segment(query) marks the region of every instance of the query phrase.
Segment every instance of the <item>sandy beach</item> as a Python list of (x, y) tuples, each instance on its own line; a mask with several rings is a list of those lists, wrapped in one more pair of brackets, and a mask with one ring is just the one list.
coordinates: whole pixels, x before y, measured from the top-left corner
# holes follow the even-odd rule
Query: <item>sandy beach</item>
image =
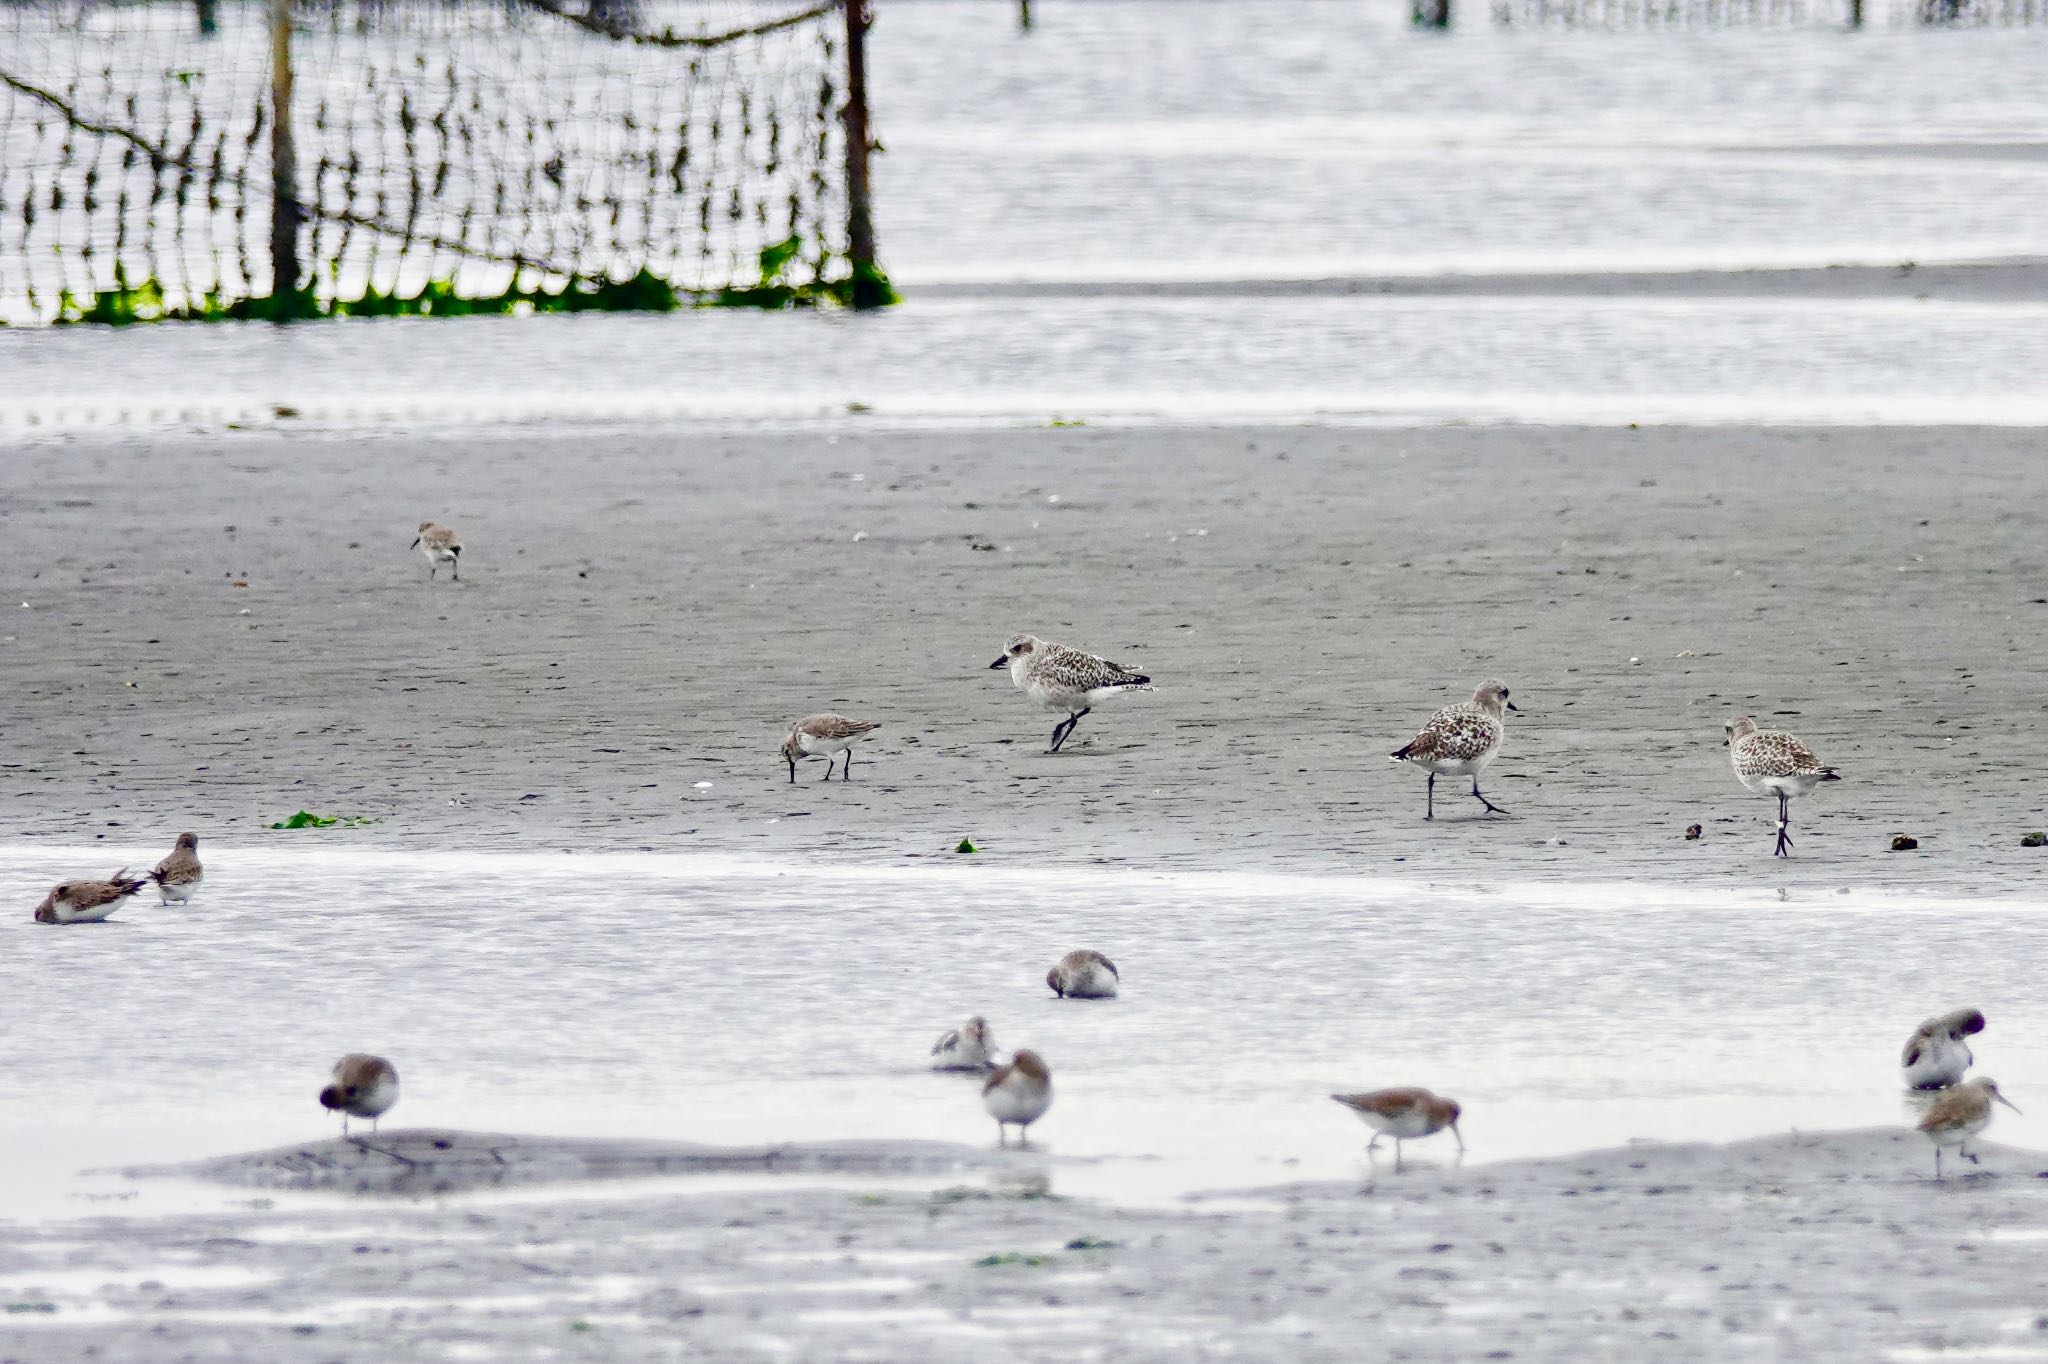
[[(795, 1174), (742, 1190), (581, 1184), (571, 1196), (327, 1204), (264, 1197), (174, 1219), (105, 1214), (11, 1230), (0, 1246), (0, 1280), (10, 1298), (0, 1357), (10, 1361), (460, 1358), (808, 1360), (965, 1359), (1842, 1360), (2032, 1356), (2048, 1332), (2038, 1287), (2048, 1155), (1990, 1145), (1967, 1176), (1935, 1184), (1918, 1134), (1878, 1130), (1779, 1136), (1729, 1146), (1637, 1145), (1561, 1159), (1456, 1169), (1426, 1146), (1397, 1174), (1386, 1158), (1348, 1182), (1263, 1189), (1169, 1209), (1115, 1207), (1060, 1196), (1060, 1166), (1034, 1153), (957, 1150), (958, 1174), (915, 1186), (831, 1187)], [(209, 1164), (206, 1177), (254, 1177), (286, 1163), (342, 1186), (385, 1158), (332, 1143)], [(478, 1158), (495, 1139), (452, 1133), (390, 1134), (375, 1140), (406, 1160)], [(897, 1158), (927, 1165), (942, 1153), (925, 1147)], [(546, 1142), (524, 1155), (547, 1165)]]
[[(2019, 840), (2048, 822), (2041, 671), (2048, 568), (2039, 498), (2048, 439), (2034, 429), (858, 429), (679, 433), (640, 429), (372, 436), (235, 432), (23, 442), (0, 461), (0, 520), (7, 542), (0, 826), (11, 841), (104, 846), (117, 863), (198, 827), (214, 846), (282, 838), (422, 847), (659, 849), (802, 859), (945, 858), (967, 836), (992, 860), (1504, 878), (1919, 888), (1961, 893), (2043, 885), (2048, 859)], [(1423, 822), (1423, 777), (1386, 759), (1432, 710), (1497, 674), (1523, 707), (1487, 780), (1502, 818), (1440, 781), (1438, 822)], [(1152, 675), (1157, 689), (1096, 711), (1057, 757), (1044, 753), (1053, 722), (986, 665), (1019, 629), (1104, 654)], [(1769, 859), (1771, 804), (1736, 785), (1719, 741), (1736, 712), (1799, 733), (1845, 778), (1794, 806), (1795, 858)], [(882, 722), (844, 786), (808, 763), (792, 787), (775, 748), (792, 718), (826, 708)], [(430, 516), (465, 535), (462, 581), (433, 581), (407, 543)], [(267, 827), (299, 810), (382, 821), (365, 828), (274, 834)]]

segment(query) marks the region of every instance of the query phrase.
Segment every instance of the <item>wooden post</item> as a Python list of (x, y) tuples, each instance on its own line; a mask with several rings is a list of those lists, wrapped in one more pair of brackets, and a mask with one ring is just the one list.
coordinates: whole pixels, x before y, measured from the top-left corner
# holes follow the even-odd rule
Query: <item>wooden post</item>
[(301, 272), (298, 239), (302, 215), (298, 198), (292, 118), (291, 11), (292, 0), (269, 0), (271, 39), (271, 132), (272, 180), (271, 250), (272, 261), (271, 302), (274, 320), (288, 320), (295, 312)]
[(869, 165), (872, 146), (869, 128), (865, 63), (865, 37), (872, 20), (867, 0), (843, 0), (847, 38), (847, 102), (842, 115), (846, 140), (846, 168), (848, 183), (848, 250), (852, 267), (851, 304), (857, 311), (886, 306), (894, 297), (878, 265), (871, 209)]

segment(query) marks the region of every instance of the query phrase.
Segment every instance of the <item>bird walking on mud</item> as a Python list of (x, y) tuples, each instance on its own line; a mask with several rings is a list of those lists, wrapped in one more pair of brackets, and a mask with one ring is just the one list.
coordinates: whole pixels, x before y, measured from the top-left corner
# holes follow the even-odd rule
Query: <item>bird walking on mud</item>
[(835, 754), (846, 754), (841, 780), (849, 780), (853, 746), (879, 727), (879, 722), (856, 721), (835, 713), (820, 713), (805, 717), (794, 724), (779, 750), (789, 765), (789, 782), (796, 782), (796, 763), (803, 758), (822, 755), (828, 760), (824, 780), (831, 780)]
[(2019, 1109), (2004, 1097), (1995, 1081), (1987, 1077), (1956, 1085), (1934, 1101), (1920, 1119), (1918, 1127), (1935, 1145), (1935, 1179), (1942, 1179), (1941, 1151), (1944, 1146), (1954, 1145), (1962, 1157), (1976, 1164), (1979, 1158), (1967, 1149), (1967, 1140), (1987, 1128), (1992, 1118), (1991, 1104), (1994, 1100), (2019, 1113)]
[(459, 582), (459, 563), (462, 547), (459, 535), (452, 529), (429, 520), (419, 523), (417, 537), (410, 547), (419, 549), (430, 566), (430, 580), (436, 576), (439, 566), (444, 563), (451, 565), (453, 578)]
[(1348, 1108), (1375, 1132), (1366, 1149), (1372, 1151), (1382, 1136), (1393, 1136), (1396, 1147), (1396, 1169), (1401, 1168), (1402, 1142), (1432, 1135), (1448, 1127), (1456, 1139), (1460, 1156), (1466, 1149), (1457, 1125), (1462, 1113), (1461, 1104), (1419, 1087), (1397, 1087), (1356, 1094), (1331, 1094), (1332, 1100)]
[(1907, 1087), (1918, 1090), (1934, 1090), (1947, 1088), (1960, 1082), (1974, 1059), (1963, 1037), (1982, 1032), (1987, 1024), (1982, 1012), (1974, 1008), (1963, 1008), (1925, 1020), (1913, 1033), (1902, 1051), (1901, 1064)]
[(336, 1062), (328, 1085), (319, 1092), (318, 1100), (324, 1108), (343, 1113), (343, 1135), (347, 1138), (349, 1117), (370, 1118), (375, 1132), (378, 1119), (399, 1100), (399, 1081), (395, 1067), (383, 1057), (352, 1052)]
[(1725, 746), (1730, 747), (1733, 770), (1746, 789), (1756, 793), (1777, 795), (1779, 807), (1775, 856), (1787, 856), (1793, 843), (1789, 836), (1789, 799), (1809, 793), (1817, 784), (1841, 780), (1834, 768), (1825, 766), (1803, 742), (1788, 733), (1760, 730), (1752, 716), (1738, 716), (1726, 723)]
[(173, 851), (160, 861), (149, 874), (149, 879), (155, 882), (160, 892), (160, 904), (167, 905), (175, 900), (181, 903), (188, 901), (201, 885), (203, 869), (196, 852), (197, 834), (184, 832), (177, 837)]
[(1045, 709), (1068, 715), (1052, 732), (1049, 752), (1057, 753), (1078, 723), (1097, 703), (1129, 692), (1150, 689), (1150, 678), (1098, 657), (1064, 645), (1040, 640), (1027, 633), (1011, 636), (1002, 655), (989, 665), (990, 670), (1008, 669), (1016, 687)]
[(984, 1108), (999, 1122), (999, 1145), (1007, 1145), (1007, 1127), (1014, 1124), (1020, 1128), (1020, 1144), (1028, 1145), (1028, 1127), (1044, 1115), (1052, 1103), (1052, 1085), (1049, 1070), (1037, 1052), (1020, 1048), (1009, 1063), (995, 1070), (983, 1085)]
[(1498, 680), (1486, 680), (1475, 690), (1472, 700), (1441, 709), (1434, 713), (1410, 742), (1389, 755), (1395, 761), (1410, 763), (1427, 771), (1426, 819), (1433, 819), (1433, 788), (1437, 775), (1472, 776), (1472, 795), (1482, 803), (1488, 813), (1509, 813), (1487, 800), (1479, 789), (1479, 775), (1497, 755), (1504, 737), (1504, 714), (1519, 710), (1509, 699), (1509, 689)]

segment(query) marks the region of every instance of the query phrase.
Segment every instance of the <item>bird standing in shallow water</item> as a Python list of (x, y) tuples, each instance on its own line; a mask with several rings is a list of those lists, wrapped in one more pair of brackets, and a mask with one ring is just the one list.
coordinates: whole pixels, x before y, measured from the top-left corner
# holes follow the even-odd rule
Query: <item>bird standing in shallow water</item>
[(1963, 1038), (1983, 1031), (1986, 1023), (1983, 1013), (1973, 1008), (1964, 1008), (1928, 1019), (1917, 1028), (1903, 1049), (1901, 1063), (1906, 1084), (1912, 1089), (1931, 1090), (1946, 1088), (1959, 1082), (1975, 1059)]
[(1427, 770), (1426, 819), (1433, 819), (1433, 786), (1438, 774), (1472, 776), (1472, 795), (1482, 803), (1488, 813), (1509, 813), (1487, 801), (1479, 789), (1479, 774), (1496, 757), (1504, 737), (1504, 715), (1519, 710), (1509, 699), (1509, 689), (1498, 680), (1486, 680), (1476, 690), (1471, 701), (1437, 710), (1409, 743), (1389, 755), (1393, 760), (1412, 764)]
[(1366, 1149), (1373, 1151), (1382, 1135), (1391, 1135), (1396, 1141), (1396, 1169), (1401, 1168), (1402, 1142), (1432, 1135), (1448, 1127), (1457, 1140), (1459, 1154), (1464, 1154), (1465, 1147), (1457, 1125), (1462, 1113), (1461, 1104), (1418, 1087), (1399, 1087), (1357, 1094), (1332, 1094), (1331, 1098), (1349, 1109), (1376, 1132)]
[(1789, 837), (1788, 800), (1806, 794), (1820, 783), (1841, 780), (1835, 769), (1822, 765), (1812, 751), (1797, 738), (1787, 733), (1760, 730), (1752, 716), (1739, 716), (1727, 722), (1725, 745), (1731, 749), (1731, 761), (1738, 779), (1751, 792), (1776, 794), (1779, 804), (1778, 833), (1774, 856), (1787, 856), (1792, 843)]
[(177, 837), (173, 851), (157, 864), (149, 875), (160, 891), (160, 904), (168, 905), (173, 899), (184, 903), (197, 891), (202, 879), (202, 867), (196, 853), (197, 835), (192, 833), (183, 833)]
[(1052, 1101), (1052, 1088), (1049, 1070), (1036, 1052), (1021, 1048), (1008, 1064), (997, 1069), (984, 1083), (983, 1105), (999, 1124), (999, 1145), (1007, 1145), (1007, 1125), (1020, 1126), (1020, 1144), (1028, 1145), (1028, 1128), (1048, 1110)]
[(1955, 1086), (1934, 1101), (1918, 1123), (1919, 1130), (1928, 1135), (1935, 1147), (1935, 1178), (1941, 1180), (1941, 1148), (1950, 1145), (1956, 1146), (1960, 1155), (1977, 1164), (1979, 1158), (1967, 1150), (1966, 1140), (1987, 1128), (1992, 1118), (1991, 1104), (1994, 1100), (2017, 1112), (2021, 1111), (2003, 1096), (1994, 1080), (1982, 1077)]
[(454, 530), (431, 521), (419, 522), (417, 537), (410, 547), (419, 549), (430, 565), (430, 580), (436, 576), (438, 568), (443, 562), (451, 565), (454, 579), (459, 581), (459, 561), (462, 550), (461, 539)]
[(75, 881), (56, 885), (38, 906), (33, 915), (35, 922), (57, 925), (103, 921), (112, 914), (126, 898), (137, 893), (146, 882), (144, 878), (127, 879), (125, 866), (105, 881)]
[(387, 1059), (369, 1054), (353, 1053), (343, 1056), (335, 1065), (329, 1084), (320, 1091), (318, 1098), (323, 1107), (343, 1113), (343, 1136), (347, 1137), (350, 1116), (371, 1119), (374, 1133), (379, 1117), (398, 1102), (399, 1084), (396, 1070)]
[(1067, 719), (1054, 727), (1048, 752), (1057, 753), (1078, 723), (1098, 702), (1133, 691), (1150, 689), (1150, 678), (1098, 657), (1060, 644), (1047, 642), (1025, 633), (1011, 636), (1002, 655), (988, 666), (992, 670), (1008, 668), (1015, 686), (1047, 710), (1067, 712)]
[(878, 722), (856, 721), (835, 713), (820, 713), (805, 717), (794, 724), (779, 750), (788, 763), (791, 783), (796, 781), (796, 764), (800, 759), (823, 754), (827, 759), (825, 780), (831, 780), (834, 754), (846, 753), (842, 780), (850, 780), (852, 746), (879, 727)]

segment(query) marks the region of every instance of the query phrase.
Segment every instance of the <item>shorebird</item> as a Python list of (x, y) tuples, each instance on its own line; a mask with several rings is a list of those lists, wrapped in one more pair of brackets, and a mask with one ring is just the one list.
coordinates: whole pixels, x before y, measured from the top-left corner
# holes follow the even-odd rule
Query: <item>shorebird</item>
[(1927, 1019), (1916, 1029), (1903, 1049), (1901, 1063), (1906, 1084), (1914, 1090), (1943, 1090), (1960, 1082), (1975, 1058), (1962, 1038), (1985, 1030), (1986, 1020), (1980, 1010), (1965, 1008)]
[(462, 550), (460, 538), (454, 530), (431, 521), (422, 521), (418, 527), (418, 534), (411, 547), (420, 549), (430, 566), (430, 581), (437, 573), (438, 568), (443, 562), (451, 565), (454, 579), (459, 581), (459, 560)]
[(1774, 856), (1787, 856), (1791, 845), (1788, 829), (1788, 804), (1791, 797), (1805, 795), (1820, 783), (1841, 780), (1835, 769), (1822, 765), (1810, 749), (1794, 736), (1780, 732), (1759, 730), (1753, 718), (1745, 715), (1727, 721), (1725, 745), (1731, 749), (1731, 762), (1738, 778), (1750, 792), (1776, 794), (1779, 804), (1778, 833)]
[(1994, 1099), (2017, 1112), (2021, 1112), (2003, 1096), (1994, 1080), (1980, 1077), (1957, 1085), (1936, 1099), (1921, 1118), (1917, 1127), (1934, 1142), (1936, 1179), (1941, 1179), (1941, 1148), (1950, 1145), (1956, 1146), (1960, 1155), (1977, 1164), (1979, 1158), (1967, 1150), (1966, 1141), (1989, 1126), (1992, 1115), (1991, 1104)]
[(1374, 1150), (1381, 1136), (1390, 1134), (1396, 1142), (1396, 1169), (1400, 1166), (1403, 1141), (1432, 1135), (1448, 1127), (1457, 1140), (1459, 1153), (1466, 1151), (1458, 1125), (1462, 1110), (1458, 1103), (1418, 1087), (1398, 1087), (1357, 1094), (1332, 1094), (1331, 1098), (1351, 1111), (1376, 1132), (1366, 1149)]
[(1060, 998), (1115, 998), (1119, 993), (1120, 976), (1116, 965), (1100, 953), (1092, 950), (1080, 949), (1068, 953), (1046, 973), (1046, 983)]
[(374, 1133), (379, 1118), (398, 1102), (399, 1080), (396, 1070), (387, 1059), (369, 1054), (350, 1053), (336, 1062), (328, 1085), (319, 1092), (318, 1098), (323, 1107), (343, 1113), (343, 1136), (348, 1136), (348, 1121), (351, 1116), (372, 1119)]
[(149, 875), (160, 891), (160, 903), (166, 905), (173, 901), (186, 902), (199, 889), (204, 871), (196, 854), (197, 836), (193, 833), (182, 833), (176, 840), (173, 851), (156, 865)]
[(62, 883), (52, 889), (34, 911), (34, 920), (39, 923), (61, 925), (102, 921), (109, 917), (121, 904), (124, 899), (137, 893), (146, 882), (146, 878), (127, 878), (125, 866), (104, 881), (85, 880)]
[(1028, 1144), (1028, 1128), (1049, 1109), (1053, 1098), (1050, 1073), (1043, 1060), (1031, 1049), (1019, 1049), (1010, 1063), (995, 1070), (984, 1083), (983, 1100), (986, 1109), (999, 1123), (999, 1145), (1006, 1145), (1008, 1124), (1020, 1126), (1020, 1144)]
[(878, 722), (856, 721), (834, 713), (821, 713), (808, 716), (796, 722), (781, 745), (780, 752), (788, 763), (791, 783), (796, 781), (796, 765), (799, 759), (823, 754), (827, 758), (826, 781), (831, 779), (834, 755), (843, 752), (846, 756), (843, 779), (850, 780), (851, 752), (853, 746), (878, 727)]
[(1052, 711), (1065, 711), (1068, 718), (1054, 727), (1048, 752), (1058, 752), (1081, 718), (1089, 714), (1095, 704), (1130, 691), (1150, 689), (1150, 678), (1098, 657), (1063, 645), (1042, 641), (1027, 633), (1011, 636), (1002, 655), (989, 665), (990, 670), (1009, 669), (1014, 685), (1036, 703)]
[(1413, 764), (1428, 771), (1426, 819), (1433, 819), (1433, 787), (1437, 775), (1472, 776), (1472, 793), (1490, 813), (1508, 813), (1488, 801), (1479, 790), (1479, 773), (1495, 758), (1504, 737), (1504, 713), (1519, 711), (1509, 699), (1509, 689), (1496, 679), (1480, 683), (1471, 700), (1436, 711), (1410, 742), (1390, 755), (1393, 760)]
[(984, 1071), (993, 1068), (993, 1037), (984, 1018), (976, 1014), (958, 1028), (947, 1030), (931, 1048), (932, 1069), (954, 1071)]

